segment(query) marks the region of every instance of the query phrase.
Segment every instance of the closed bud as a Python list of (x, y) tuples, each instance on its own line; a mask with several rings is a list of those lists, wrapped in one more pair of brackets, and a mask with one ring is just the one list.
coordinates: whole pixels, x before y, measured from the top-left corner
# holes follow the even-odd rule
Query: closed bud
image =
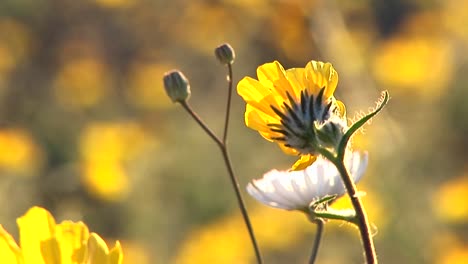
[(345, 120), (339, 117), (334, 115), (324, 122), (325, 123), (319, 124), (315, 123), (314, 125), (318, 144), (324, 147), (336, 149), (348, 128)]
[(163, 78), (164, 84), (165, 89), (167, 94), (173, 102), (182, 102), (188, 99), (191, 93), (190, 89), (190, 85), (188, 80), (183, 73), (178, 70), (172, 70), (165, 73)]
[(235, 53), (233, 48), (227, 43), (226, 43), (219, 46), (215, 49), (215, 54), (218, 60), (219, 61), (223, 64), (227, 65), (228, 64), (232, 64), (234, 61), (235, 57)]

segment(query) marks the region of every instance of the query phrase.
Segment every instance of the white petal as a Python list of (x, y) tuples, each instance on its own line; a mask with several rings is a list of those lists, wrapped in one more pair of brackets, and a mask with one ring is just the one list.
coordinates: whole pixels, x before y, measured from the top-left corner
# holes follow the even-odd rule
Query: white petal
[[(323, 157), (319, 157), (313, 164), (302, 171), (283, 171), (273, 170), (264, 174), (263, 179), (254, 180), (246, 186), (249, 194), (259, 201), (267, 205), (274, 207), (288, 210), (301, 209), (307, 208), (310, 203), (329, 195), (343, 196), (346, 192), (345, 187), (337, 170), (334, 165)], [(345, 160), (345, 164), (348, 170), (351, 174), (355, 182), (359, 181), (367, 168), (368, 158), (367, 152), (363, 153), (356, 152), (347, 154)]]

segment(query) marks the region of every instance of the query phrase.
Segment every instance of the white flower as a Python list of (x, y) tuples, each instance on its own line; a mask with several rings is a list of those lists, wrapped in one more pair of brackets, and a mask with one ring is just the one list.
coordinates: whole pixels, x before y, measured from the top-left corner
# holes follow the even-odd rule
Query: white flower
[[(346, 190), (339, 173), (334, 165), (324, 157), (319, 156), (315, 162), (304, 170), (300, 171), (284, 171), (272, 170), (264, 174), (263, 178), (250, 182), (247, 186), (247, 190), (249, 194), (259, 201), (269, 206), (289, 210), (307, 210), (309, 205), (314, 202), (327, 196), (336, 195), (339, 197), (345, 194)], [(346, 166), (355, 182), (359, 181), (367, 168), (368, 158), (367, 152), (362, 153), (354, 152), (346, 156), (345, 162)]]

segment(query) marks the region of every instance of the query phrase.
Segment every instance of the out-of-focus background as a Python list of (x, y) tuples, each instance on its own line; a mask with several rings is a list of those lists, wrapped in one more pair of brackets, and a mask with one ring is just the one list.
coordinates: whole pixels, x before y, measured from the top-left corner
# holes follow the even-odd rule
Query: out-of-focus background
[[(58, 220), (84, 220), (90, 228), (110, 241), (122, 241), (126, 263), (256, 263), (218, 148), (185, 112), (166, 97), (162, 84), (163, 73), (174, 68), (182, 70), (190, 80), (192, 88), (190, 103), (216, 132), (221, 133), (226, 96), (226, 69), (214, 59), (213, 48), (227, 41), (235, 48), (234, 78), (235, 84), (244, 76), (255, 76), (256, 66), (278, 59), (286, 68), (302, 67), (312, 59), (332, 62), (340, 77), (336, 97), (346, 103), (350, 118), (373, 107), (382, 90), (389, 90), (391, 97), (390, 105), (355, 139), (354, 148), (370, 152), (369, 168), (359, 187), (368, 194), (364, 198), (374, 228), (376, 245), (381, 263), (468, 263), (468, 1), (434, 1), (403, 0), (319, 1), (220, 0), (203, 1), (108, 0), (2, 0), (0, 6), (0, 223), (17, 238), (16, 219), (34, 205), (45, 206)], [(262, 206), (244, 192), (260, 247), (267, 263), (305, 263), (310, 253), (315, 228), (303, 215)], [(243, 101), (235, 93), (229, 135), (230, 153), (243, 190), (247, 182), (273, 168), (286, 169), (296, 158), (284, 155), (279, 148), (243, 125)], [(327, 224), (318, 263), (363, 263), (358, 231), (349, 225), (331, 222)]]

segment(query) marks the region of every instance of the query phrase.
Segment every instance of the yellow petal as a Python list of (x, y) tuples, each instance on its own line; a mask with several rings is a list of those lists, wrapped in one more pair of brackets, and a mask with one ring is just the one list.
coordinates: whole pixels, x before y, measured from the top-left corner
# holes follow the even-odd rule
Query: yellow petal
[(62, 264), (82, 263), (86, 260), (87, 248), (87, 241), (89, 237), (89, 233), (88, 229), (84, 223), (80, 222), (76, 223), (69, 221), (65, 221), (60, 224), (56, 226), (56, 239), (58, 242), (60, 249)]
[(276, 124), (280, 123), (280, 122), (279, 118), (275, 118), (268, 115), (258, 110), (250, 105), (246, 105), (245, 118), (245, 122), (248, 127), (258, 131), (261, 132), (267, 132), (271, 131), (267, 124)]
[(289, 155), (293, 155), (295, 156), (299, 154), (300, 153), (296, 150), (292, 148), (288, 147), (287, 148), (284, 144), (280, 143), (279, 142), (279, 146), (283, 152)]
[(296, 92), (295, 93), (296, 99), (300, 99), (300, 91), (304, 90), (307, 86), (305, 82), (304, 83), (305, 69), (303, 68), (291, 68), (293, 69), (289, 69), (286, 71), (286, 75), (292, 87)]
[(2, 225), (0, 225), (0, 254), (2, 262), (2, 263), (9, 264), (23, 264), (23, 258), (21, 254), (21, 251), (16, 243), (9, 233), (4, 229)]
[(336, 102), (338, 106), (338, 107), (341, 117), (345, 117), (346, 115), (346, 108), (343, 102), (337, 100)]
[(109, 264), (109, 251), (107, 246), (105, 242), (100, 236), (95, 233), (91, 233), (91, 234), (88, 241), (88, 264)]
[(272, 110), (271, 106), (278, 108), (280, 104), (281, 100), (278, 95), (276, 95), (269, 89), (256, 80), (249, 77), (245, 77), (238, 83), (237, 87), (237, 91), (240, 96), (245, 100), (247, 104), (250, 104), (261, 111), (269, 115), (274, 116), (277, 114)]
[(306, 168), (315, 162), (315, 161), (317, 157), (312, 155), (302, 155), (299, 160), (294, 163), (291, 169), (291, 170), (295, 171), (302, 170), (306, 169)]
[(286, 77), (286, 73), (283, 67), (278, 61), (273, 61), (275, 62), (267, 63), (262, 65), (257, 68), (257, 75), (259, 82), (263, 84), (264, 86), (269, 87), (275, 90), (282, 98), (283, 101), (287, 99), (286, 91), (292, 96), (296, 98), (300, 90), (296, 91), (294, 90), (289, 81)]
[(325, 87), (324, 95), (324, 99), (328, 98), (332, 96), (336, 88), (338, 81), (338, 75), (330, 63), (326, 63), (315, 61), (310, 61), (306, 66), (305, 71), (305, 78), (304, 82), (306, 83), (310, 94), (317, 94), (320, 90), (320, 89)]
[(116, 241), (114, 248), (111, 249), (109, 255), (109, 264), (121, 264), (123, 261), (123, 254), (121, 246), (119, 241)]
[(20, 239), (20, 243), (24, 258), (25, 263), (43, 264), (47, 263), (48, 264), (60, 263), (60, 254), (57, 242), (54, 238), (55, 228), (55, 221), (51, 214), (45, 209), (38, 207), (33, 207), (23, 216), (16, 220), (19, 227)]

